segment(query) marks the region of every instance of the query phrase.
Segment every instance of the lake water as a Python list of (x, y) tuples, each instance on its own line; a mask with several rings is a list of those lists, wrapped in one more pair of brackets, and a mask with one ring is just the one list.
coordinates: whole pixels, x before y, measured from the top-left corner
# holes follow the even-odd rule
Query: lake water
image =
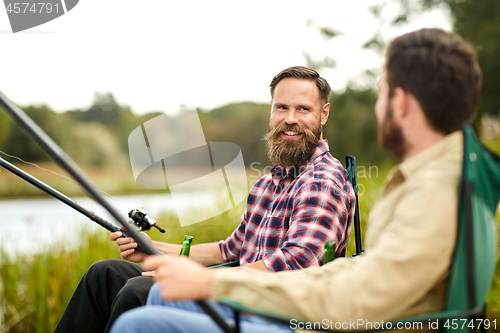
[[(0, 244), (10, 254), (35, 252), (43, 249), (55, 242), (67, 244), (73, 244), (78, 240), (79, 234), (83, 227), (93, 230), (101, 229), (109, 234), (111, 233), (72, 208), (53, 198), (43, 198), (39, 199), (0, 200)], [(148, 217), (156, 219), (162, 214), (169, 212), (175, 213), (190, 206), (190, 198), (193, 193), (185, 193), (185, 207), (177, 205), (175, 208), (170, 194), (154, 194), (107, 197), (126, 217), (131, 209), (143, 208), (148, 211)], [(119, 225), (101, 206), (90, 198), (71, 198), (88, 210), (93, 211), (110, 222)], [(209, 206), (211, 202), (207, 196), (207, 200), (202, 201)]]

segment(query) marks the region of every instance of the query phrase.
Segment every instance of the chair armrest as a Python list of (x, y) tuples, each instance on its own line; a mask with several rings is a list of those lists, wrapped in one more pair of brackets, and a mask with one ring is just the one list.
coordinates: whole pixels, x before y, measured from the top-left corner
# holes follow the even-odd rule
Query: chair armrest
[[(356, 332), (366, 333), (384, 331), (388, 330), (388, 323), (391, 323), (392, 330), (397, 327), (397, 323), (408, 323), (421, 322), (425, 329), (430, 321), (440, 320), (442, 327), (442, 320), (467, 318), (478, 315), (481, 312), (478, 308), (471, 311), (463, 310), (451, 310), (435, 313), (399, 319), (391, 321), (384, 321), (385, 329), (356, 330)], [(295, 324), (298, 326), (306, 327), (306, 323), (311, 323), (311, 321), (298, 318), (292, 318), (270, 312), (267, 310), (246, 306), (228, 297), (222, 297), (219, 302), (224, 305), (229, 307), (235, 311), (255, 315), (277, 322), (289, 325)], [(339, 330), (323, 328), (313, 330), (315, 331), (328, 332), (345, 332), (345, 330)]]
[(207, 267), (210, 268), (229, 267), (236, 267), (240, 266), (240, 264), (238, 260), (234, 261), (233, 261), (220, 264), (209, 266)]
[(226, 297), (220, 297), (222, 298), (218, 301), (222, 304), (227, 306), (236, 311), (243, 312), (254, 315), (260, 316), (264, 318), (286, 324), (290, 324), (291, 318), (285, 316), (272, 313), (266, 310), (250, 307), (248, 307), (230, 298)]

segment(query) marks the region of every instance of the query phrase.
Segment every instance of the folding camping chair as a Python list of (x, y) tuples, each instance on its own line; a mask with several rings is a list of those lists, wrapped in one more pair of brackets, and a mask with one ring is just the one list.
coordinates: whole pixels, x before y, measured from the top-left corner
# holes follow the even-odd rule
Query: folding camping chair
[[(463, 128), (464, 146), (463, 172), (461, 181), (458, 225), (456, 246), (451, 270), (445, 308), (441, 312), (401, 319), (392, 322), (395, 328), (397, 322), (409, 323), (421, 322), (425, 325), (429, 320), (434, 321), (439, 320), (439, 325), (441, 332), (469, 332), (474, 330), (470, 325), (472, 319), (474, 327), (478, 326), (479, 320), (474, 320), (485, 316), (485, 302), (494, 274), (497, 257), (497, 229), (495, 214), (500, 197), (500, 158), (482, 146), (478, 141), (471, 127), (467, 125)], [(280, 315), (274, 315), (266, 311), (247, 307), (231, 299), (225, 298), (220, 302), (234, 309), (237, 319), (240, 312), (250, 313), (262, 316), (271, 320), (289, 324), (291, 319)], [(239, 332), (239, 322), (234, 326), (226, 326), (226, 332)], [(363, 331), (372, 332), (377, 330)]]

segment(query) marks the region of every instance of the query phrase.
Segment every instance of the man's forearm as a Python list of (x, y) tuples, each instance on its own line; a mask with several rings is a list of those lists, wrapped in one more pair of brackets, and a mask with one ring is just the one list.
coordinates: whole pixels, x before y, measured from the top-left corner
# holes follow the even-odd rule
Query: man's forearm
[(264, 271), (269, 271), (263, 260), (260, 260), (253, 263), (238, 267), (235, 269), (243, 269), (250, 268), (259, 270)]
[[(189, 257), (192, 259), (205, 266), (208, 266), (223, 263), (223, 259), (218, 242), (209, 243), (193, 245), (191, 248)], [(164, 243), (162, 242), (153, 241), (153, 245), (159, 250), (163, 252), (164, 254), (172, 256), (178, 256), (181, 249), (181, 245)]]
[(172, 244), (156, 241), (152, 241), (154, 247), (161, 251), (162, 252), (167, 255), (173, 256), (178, 255), (180, 254), (181, 246), (181, 245), (176, 244)]
[(191, 250), (190, 257), (195, 260), (199, 263), (205, 266), (220, 264), (224, 262), (223, 258), (218, 242), (211, 243), (199, 244), (192, 246)]

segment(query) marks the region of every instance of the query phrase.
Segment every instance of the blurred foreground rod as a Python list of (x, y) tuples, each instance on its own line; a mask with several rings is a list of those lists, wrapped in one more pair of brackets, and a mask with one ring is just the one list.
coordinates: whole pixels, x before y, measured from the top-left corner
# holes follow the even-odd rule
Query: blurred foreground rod
[(125, 237), (129, 236), (123, 232), (118, 226), (109, 222), (103, 218), (99, 216), (94, 212), (87, 209), (77, 203), (65, 195), (46, 184), (22, 170), (13, 165), (0, 157), (0, 166), (43, 191), (69, 206), (111, 232), (122, 231)]
[[(101, 205), (124, 227), (127, 232), (137, 243), (143, 252), (149, 255), (158, 254), (163, 254), (151, 245), (145, 238), (141, 237), (138, 231), (131, 225), (127, 221), (109, 201), (99, 192), (97, 188), (84, 174), (76, 164), (39, 126), (21, 109), (13, 103), (0, 91), (0, 103), (5, 109), (14, 119), (18, 125), (22, 127), (42, 149), (46, 153), (60, 166), (65, 170)], [(232, 332), (239, 329), (239, 321), (236, 317), (236, 327), (230, 326), (209, 304), (204, 301), (196, 301), (214, 320), (225, 332)]]

